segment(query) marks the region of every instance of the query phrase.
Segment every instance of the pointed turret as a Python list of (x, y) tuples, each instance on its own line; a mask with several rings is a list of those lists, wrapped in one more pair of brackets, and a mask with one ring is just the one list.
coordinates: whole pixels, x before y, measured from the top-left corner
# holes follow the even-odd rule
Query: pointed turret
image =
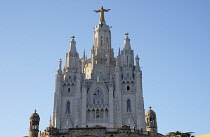
[(118, 51), (118, 56), (120, 56), (120, 47)]
[(140, 60), (138, 56), (138, 54), (135, 58), (136, 62), (136, 66), (135, 70), (138, 71), (140, 70), (139, 60)]
[(65, 65), (66, 69), (71, 68), (72, 68), (76, 69), (77, 67), (77, 62), (79, 59), (79, 55), (76, 49), (76, 42), (74, 38), (76, 37), (72, 36), (71, 38), (72, 38), (70, 42), (70, 47), (68, 53), (66, 55), (66, 67)]
[(125, 34), (124, 45), (124, 49), (129, 50), (131, 50), (130, 41), (129, 37), (127, 36), (130, 34), (126, 33)]
[(74, 41), (75, 36), (70, 37), (72, 38), (70, 44), (69, 52), (72, 53), (76, 53), (77, 52), (76, 48), (76, 44), (75, 39)]
[(57, 73), (60, 74), (62, 73), (62, 60), (60, 58), (58, 65), (59, 63), (58, 68), (58, 69)]
[(134, 65), (134, 57), (133, 53), (134, 55), (132, 48), (131, 50), (130, 40), (128, 36), (130, 34), (126, 33), (125, 35), (124, 44), (123, 51), (122, 49), (121, 55), (122, 65), (121, 63), (122, 67), (133, 67)]
[(83, 56), (84, 61), (86, 57), (85, 51), (84, 49)]
[(52, 124), (51, 117), (50, 115), (49, 126), (50, 127), (52, 127)]
[(86, 62), (86, 60), (85, 49), (84, 51), (82, 61), (82, 73), (84, 73), (85, 66)]

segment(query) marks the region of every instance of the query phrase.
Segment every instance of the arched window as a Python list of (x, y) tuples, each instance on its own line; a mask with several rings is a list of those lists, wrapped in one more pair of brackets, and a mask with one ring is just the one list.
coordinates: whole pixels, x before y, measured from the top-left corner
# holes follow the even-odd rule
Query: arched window
[(104, 104), (104, 99), (103, 90), (102, 92), (101, 88), (96, 88), (95, 92), (93, 94), (93, 104)]
[(129, 98), (127, 101), (127, 112), (131, 112), (131, 103)]
[(70, 114), (70, 102), (68, 101), (66, 105), (66, 114)]
[(68, 88), (68, 92), (70, 92), (70, 88)]
[(127, 86), (127, 90), (130, 90), (130, 88), (131, 87)]
[(127, 67), (128, 65), (128, 55), (127, 57)]

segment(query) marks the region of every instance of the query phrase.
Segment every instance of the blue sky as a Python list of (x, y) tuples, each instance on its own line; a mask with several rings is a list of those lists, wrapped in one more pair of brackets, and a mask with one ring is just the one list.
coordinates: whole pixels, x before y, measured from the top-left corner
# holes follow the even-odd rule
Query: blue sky
[(143, 73), (143, 86), (145, 106), (146, 111), (150, 105), (157, 114), (158, 129), (160, 133), (165, 134), (171, 131), (193, 132), (197, 135), (205, 134), (210, 132), (209, 120), (210, 110), (210, 47), (210, 0), (99, 0), (17, 0), (1, 0), (0, 3), (0, 72), (0, 93), (1, 91), (0, 107), (1, 125), (0, 123), (1, 136), (11, 137), (28, 135), (29, 123), (29, 118), (36, 108), (41, 117), (40, 129), (43, 131), (49, 124), (50, 115), (52, 115), (55, 77), (59, 59), (64, 58), (69, 46), (70, 37), (75, 34), (77, 45), (77, 49), (81, 58), (84, 48), (89, 56), (93, 41), (93, 27), (97, 25), (99, 20), (99, 14), (94, 13), (93, 11), (103, 6), (111, 11), (105, 14), (106, 23), (112, 26), (112, 45), (116, 55), (118, 48), (123, 46), (124, 33), (128, 32), (135, 55), (139, 55)]

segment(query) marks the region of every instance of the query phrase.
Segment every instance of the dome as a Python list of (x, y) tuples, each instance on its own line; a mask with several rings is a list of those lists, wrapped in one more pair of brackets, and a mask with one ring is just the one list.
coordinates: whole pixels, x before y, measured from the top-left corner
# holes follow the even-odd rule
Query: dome
[(146, 117), (156, 117), (156, 113), (150, 108), (152, 107), (148, 107), (151, 109), (146, 112)]
[(39, 120), (40, 118), (38, 112), (37, 114), (35, 109), (35, 112), (31, 115), (30, 119), (35, 119)]

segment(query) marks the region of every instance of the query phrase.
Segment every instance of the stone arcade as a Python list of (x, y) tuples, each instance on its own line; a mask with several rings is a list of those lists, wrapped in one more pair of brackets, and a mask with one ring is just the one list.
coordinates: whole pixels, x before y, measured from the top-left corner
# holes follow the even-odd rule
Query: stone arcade
[(82, 58), (80, 58), (76, 48), (76, 43), (74, 35), (70, 42), (70, 46), (68, 51), (66, 54), (66, 60), (64, 68), (62, 70), (62, 60), (59, 61), (59, 67), (56, 76), (56, 81), (54, 99), (54, 107), (52, 120), (50, 120), (50, 124), (44, 132), (39, 132), (39, 122), (40, 118), (37, 112), (33, 113), (30, 118), (30, 122), (29, 137), (86, 137), (84, 136), (93, 137), (124, 137), (122, 136), (138, 137), (163, 136), (157, 132), (157, 125), (155, 112), (150, 107), (145, 116), (144, 103), (142, 89), (142, 72), (139, 63), (139, 58), (137, 54), (134, 60), (134, 51), (131, 49), (130, 40), (127, 32), (125, 35), (123, 50), (119, 50), (117, 57), (114, 57), (114, 53), (111, 44), (111, 35), (110, 26), (105, 23), (104, 12), (107, 12), (111, 9), (103, 9), (102, 6), (100, 10), (93, 10), (100, 13), (100, 17), (99, 24), (94, 29), (94, 39), (93, 46), (91, 50), (91, 57), (87, 58), (85, 51)]

